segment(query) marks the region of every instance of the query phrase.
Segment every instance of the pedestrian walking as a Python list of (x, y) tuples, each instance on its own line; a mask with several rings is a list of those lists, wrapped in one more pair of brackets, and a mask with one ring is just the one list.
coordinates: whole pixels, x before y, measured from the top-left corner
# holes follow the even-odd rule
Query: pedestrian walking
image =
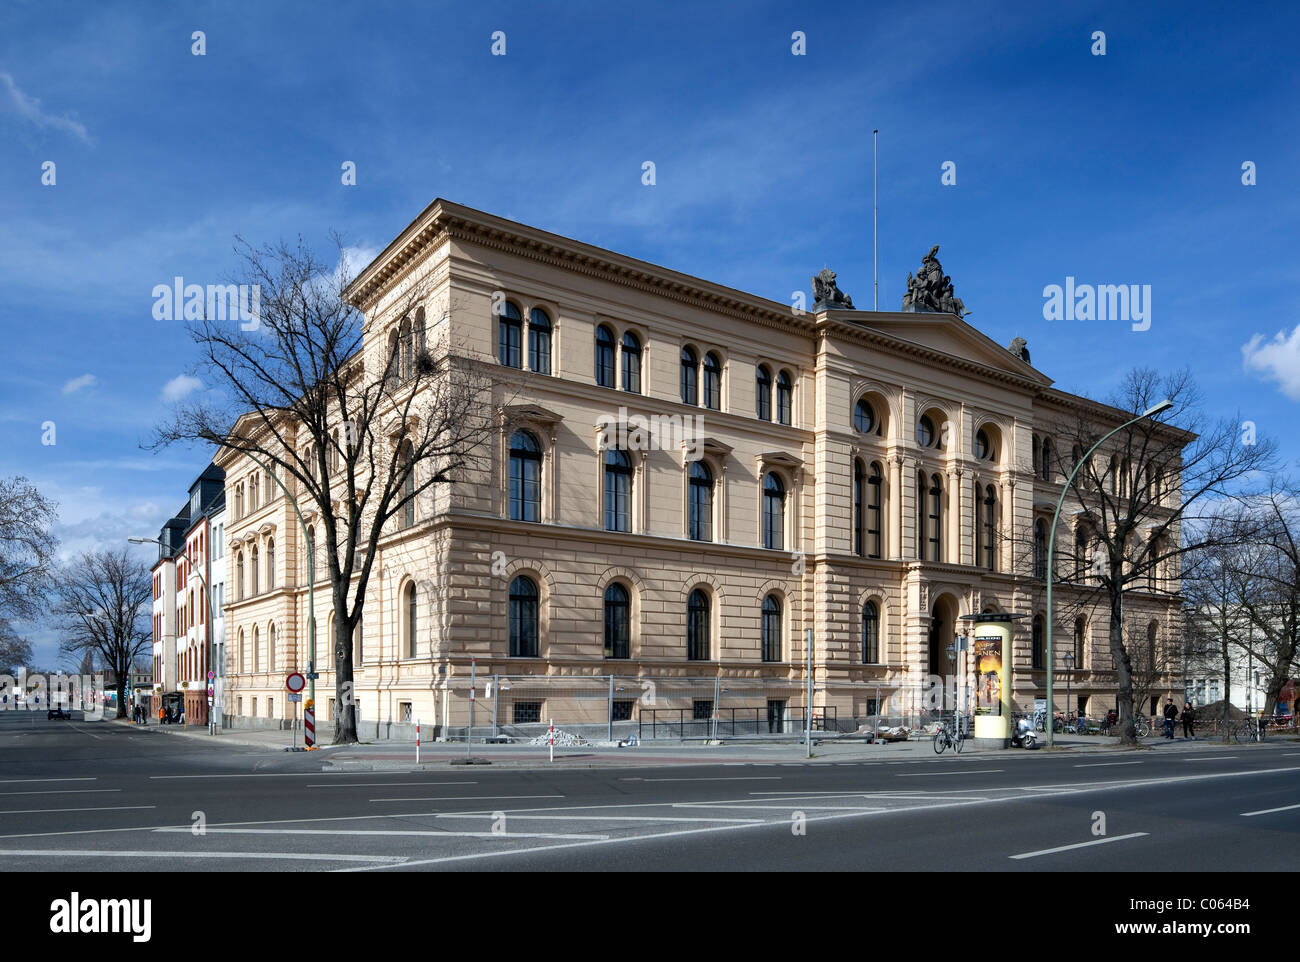
[(1164, 737), (1171, 740), (1175, 739), (1174, 729), (1178, 711), (1171, 697), (1168, 697), (1163, 710), (1164, 724)]
[(1195, 740), (1194, 728), (1195, 714), (1194, 708), (1189, 701), (1185, 706), (1181, 715), (1181, 719), (1183, 726), (1184, 737)]

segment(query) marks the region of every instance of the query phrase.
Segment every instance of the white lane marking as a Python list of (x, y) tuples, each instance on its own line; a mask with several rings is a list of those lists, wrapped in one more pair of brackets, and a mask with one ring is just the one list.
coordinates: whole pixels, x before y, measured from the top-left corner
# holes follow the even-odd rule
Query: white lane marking
[(1215, 756), (1217, 757), (1201, 758), (1185, 758), (1184, 761), (1206, 761), (1229, 760), (1238, 758), (1238, 756)]
[(853, 806), (808, 805), (797, 801), (792, 804), (784, 805), (774, 805), (756, 804), (746, 801), (742, 801), (735, 803), (675, 803), (674, 807), (693, 808), (717, 808), (747, 810), (774, 810), (788, 812), (795, 808), (807, 811), (830, 811), (843, 812), (852, 811), (864, 813), (884, 811), (887, 809), (875, 808), (864, 808)]
[(93, 733), (87, 731), (72, 724), (72, 726), (75, 730), (88, 735), (93, 738), (97, 740), (102, 740), (103, 736), (97, 735)]
[(1012, 860), (1019, 860), (1077, 849), (1135, 838), (1147, 836), (1146, 832), (1137, 832), (1124, 835), (1101, 838), (1094, 840), (1009, 856)]
[(644, 778), (639, 780), (646, 782), (697, 782), (759, 780), (782, 780), (782, 776), (742, 776), (738, 777), (705, 777), (691, 778), (687, 777), (677, 778)]
[(0, 853), (9, 856), (31, 856), (96, 857), (167, 858), (190, 859), (196, 858), (330, 861), (351, 862), (379, 862), (394, 864), (405, 862), (406, 856), (391, 856), (340, 854), (266, 853), (185, 851), (115, 850), (48, 850), (44, 849), (16, 850), (0, 849)]
[(0, 796), (31, 795), (68, 794), (103, 793), (111, 793), (123, 791), (120, 789), (99, 789), (89, 790), (82, 789), (78, 790), (56, 790), (34, 791), (4, 792), (0, 792)]
[(992, 770), (980, 770), (941, 772), (913, 773), (899, 773), (894, 777), (926, 777), (944, 775), (991, 773), (1002, 772), (1002, 768)]
[(1143, 762), (1134, 761), (1129, 762), (1096, 763), (1088, 764), (1081, 764), (1075, 765), (1072, 767), (1079, 768), (1107, 767), (1139, 765)]
[(305, 788), (344, 788), (367, 787), (417, 787), (451, 785), (474, 785), (479, 783), (475, 781), (452, 781), (450, 782), (393, 782), (371, 783), (353, 783), (333, 785), (317, 784), (307, 784)]
[[(748, 819), (707, 816), (687, 817), (683, 816), (603, 815), (529, 815), (507, 814), (509, 820), (540, 820), (545, 821), (562, 820), (587, 821), (677, 822), (719, 822), (752, 823), (761, 822), (763, 819)], [(463, 819), (492, 818), (490, 814), (468, 813), (449, 813), (436, 816), (440, 818)]]
[(1264, 810), (1242, 813), (1241, 816), (1246, 817), (1262, 815), (1291, 810), (1300, 809), (1300, 804)]
[(562, 794), (540, 794), (536, 795), (509, 795), (426, 797), (379, 798), (367, 800), (372, 803), (379, 802), (432, 801), (501, 800), (558, 798), (565, 798)]
[(10, 779), (0, 780), (0, 784), (34, 783), (57, 782), (90, 781), (98, 780), (94, 777), (68, 777), (66, 778), (40, 778), (18, 779)]
[(197, 779), (206, 778), (242, 778), (265, 777), (338, 777), (348, 775), (365, 775), (373, 777), (375, 773), (371, 771), (365, 772), (348, 772), (330, 773), (318, 772), (296, 773), (256, 773), (234, 774), (199, 774), (177, 775), (162, 775), (148, 776), (152, 780)]
[(154, 809), (155, 805), (139, 805), (133, 806), (93, 807), (61, 808), (51, 809), (17, 810), (0, 811), (0, 815), (17, 814), (34, 814), (93, 811), (112, 811), (131, 810)]
[[(409, 836), (459, 838), (529, 838), (565, 840), (578, 839), (596, 840), (610, 838), (606, 835), (590, 834), (526, 833), (458, 832), (443, 830), (376, 830), (326, 829), (265, 829), (243, 828), (215, 828), (207, 827), (206, 834), (253, 835), (341, 835), (350, 837), (363, 836)], [(182, 833), (190, 830), (184, 827), (171, 827), (156, 831), (168, 833)]]

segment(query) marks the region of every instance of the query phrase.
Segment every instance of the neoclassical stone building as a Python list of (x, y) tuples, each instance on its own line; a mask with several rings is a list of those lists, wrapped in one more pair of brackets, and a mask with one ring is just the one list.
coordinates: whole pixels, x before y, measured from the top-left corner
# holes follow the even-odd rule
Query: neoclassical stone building
[[(604, 681), (618, 722), (647, 711), (646, 680), (660, 693), (654, 709), (698, 716), (715, 702), (789, 721), (805, 704), (806, 633), (811, 629), (815, 711), (848, 727), (876, 712), (912, 711), (935, 676), (954, 673), (948, 652), (965, 613), (1017, 612), (1013, 683), (1018, 702), (1044, 695), (1042, 540), (1063, 481), (1051, 425), (1087, 415), (1117, 425), (1129, 415), (1056, 390), (1021, 350), (1002, 348), (953, 313), (863, 311), (817, 302), (804, 311), (442, 200), (434, 201), (356, 278), (348, 294), (366, 318), (366, 348), (382, 351), (393, 337), (451, 344), (494, 372), (492, 448), (460, 483), (418, 503), (383, 540), (357, 640), (356, 692), (364, 732), (416, 720), (453, 728), (466, 723), (472, 657), (478, 680), (478, 723), (583, 720), (605, 712)], [(287, 500), (259, 466), (227, 449), (216, 459), (227, 475), (226, 713), (243, 718), (285, 718), (284, 673), (306, 667), (307, 562), (300, 526)], [(1072, 591), (1060, 588), (1056, 653), (1077, 656), (1070, 696), (1092, 713), (1115, 704), (1104, 612), (1061, 622)], [(1125, 595), (1126, 622), (1166, 646), (1179, 606), (1176, 571)], [(333, 684), (328, 641), (320, 645), (320, 717), (328, 717)], [(1073, 557), (1079, 516), (1067, 510), (1058, 533), (1058, 552)], [(323, 640), (330, 638), (328, 593), (318, 580), (315, 606)], [(425, 297), (414, 317), (400, 294), (418, 283)], [(1066, 706), (1065, 675), (1058, 675), (1057, 707)], [(494, 691), (482, 685), (491, 676), (511, 676)], [(1166, 496), (1178, 498), (1175, 471)]]

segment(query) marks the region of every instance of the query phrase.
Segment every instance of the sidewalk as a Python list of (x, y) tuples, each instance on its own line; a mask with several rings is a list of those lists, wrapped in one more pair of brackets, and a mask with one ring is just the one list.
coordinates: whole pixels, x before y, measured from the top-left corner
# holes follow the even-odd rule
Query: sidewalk
[[(807, 758), (803, 743), (760, 744), (644, 743), (638, 747), (589, 746), (556, 748), (552, 764), (547, 747), (518, 743), (502, 745), (456, 742), (421, 743), (419, 765), (415, 761), (415, 743), (381, 742), (337, 746), (322, 744), (317, 757), (326, 771), (443, 771), (466, 764), (466, 758), (498, 768), (559, 769), (621, 768), (654, 766), (776, 764), (852, 764), (920, 760), (935, 757), (931, 738), (877, 744), (816, 739), (814, 735), (813, 758)], [(1052, 753), (1094, 754), (1139, 752), (1182, 753), (1208, 751), (1267, 749), (1269, 745), (1295, 745), (1295, 737), (1279, 736), (1262, 743), (1225, 743), (1217, 738), (1169, 741), (1159, 737), (1145, 738), (1137, 749), (1119, 749), (1116, 737), (1057, 735)], [(159, 735), (206, 740), (210, 743), (247, 746), (269, 752), (282, 752), (291, 745), (293, 732), (223, 730), (213, 737), (202, 727), (159, 726), (155, 724), (142, 729)], [(1016, 755), (1046, 754), (1044, 733), (1039, 733), (1039, 747), (1033, 750), (964, 748), (960, 757), (985, 756), (1009, 752)]]

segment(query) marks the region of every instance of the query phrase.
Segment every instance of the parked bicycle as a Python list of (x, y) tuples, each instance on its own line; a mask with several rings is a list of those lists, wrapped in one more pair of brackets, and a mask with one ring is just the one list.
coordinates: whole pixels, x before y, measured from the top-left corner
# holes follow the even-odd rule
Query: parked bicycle
[(962, 751), (966, 737), (963, 727), (959, 721), (956, 732), (946, 721), (939, 730), (934, 734), (933, 745), (936, 754), (942, 754), (945, 749), (952, 747), (958, 754)]

